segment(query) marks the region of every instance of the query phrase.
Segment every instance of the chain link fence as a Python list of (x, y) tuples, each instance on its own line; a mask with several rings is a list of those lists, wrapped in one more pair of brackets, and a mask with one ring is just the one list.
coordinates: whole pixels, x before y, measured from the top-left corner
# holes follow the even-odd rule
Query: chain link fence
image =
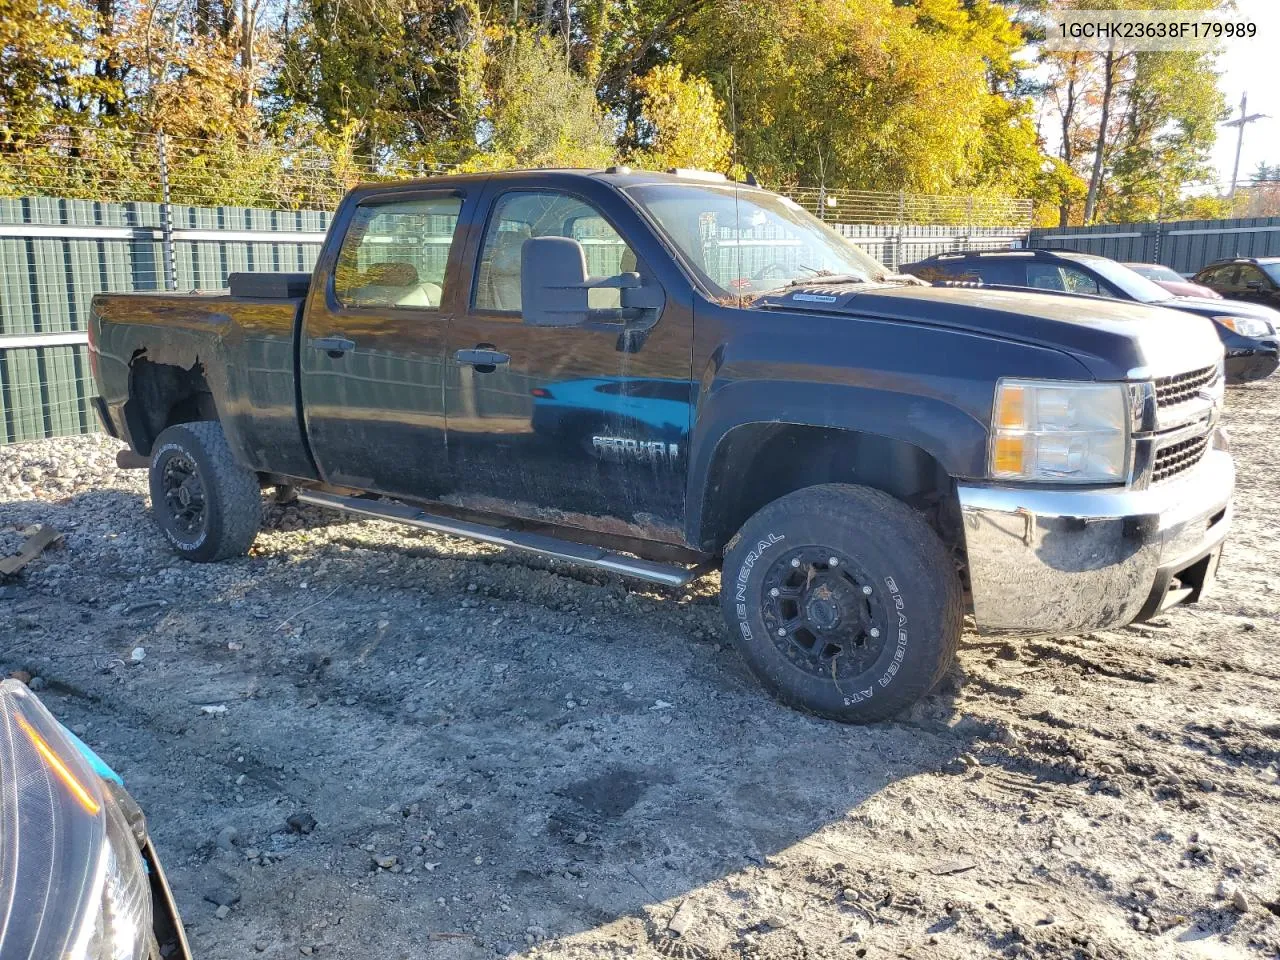
[[(0, 443), (96, 430), (89, 399), (94, 392), (85, 343), (90, 300), (96, 292), (222, 289), (230, 272), (311, 270), (334, 210), (344, 193), (354, 184), (446, 174), (456, 167), (391, 159), (366, 163), (310, 145), (295, 147), (186, 139), (117, 131), (53, 132), (26, 144), (0, 143)], [(935, 253), (1022, 244), (1031, 226), (1031, 201), (985, 196), (936, 196), (794, 187), (779, 190), (891, 267)]]

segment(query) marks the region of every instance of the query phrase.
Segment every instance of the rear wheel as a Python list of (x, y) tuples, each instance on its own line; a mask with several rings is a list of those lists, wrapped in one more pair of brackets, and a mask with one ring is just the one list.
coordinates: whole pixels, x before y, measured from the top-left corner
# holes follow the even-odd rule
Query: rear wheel
[(962, 628), (962, 592), (955, 566), (938, 536), (919, 513), (881, 491), (859, 486), (831, 484), (802, 489), (767, 505), (747, 521), (726, 552), (722, 585), (722, 609), (733, 638), (753, 672), (776, 697), (795, 707), (843, 722), (868, 722), (888, 718), (914, 703), (941, 679), (953, 659)]
[(152, 509), (161, 530), (179, 555), (196, 562), (210, 562), (248, 553), (261, 524), (261, 490), (255, 474), (235, 461), (220, 425), (215, 421), (198, 421), (169, 426), (159, 435), (153, 448), (149, 479)]

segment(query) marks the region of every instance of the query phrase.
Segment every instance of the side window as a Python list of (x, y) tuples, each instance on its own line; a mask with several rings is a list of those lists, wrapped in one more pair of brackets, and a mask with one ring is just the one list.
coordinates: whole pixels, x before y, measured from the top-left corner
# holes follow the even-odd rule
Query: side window
[(1026, 285), (1030, 288), (1063, 291), (1067, 290), (1062, 274), (1062, 270), (1057, 264), (1044, 264), (1030, 263), (1026, 265), (1027, 277)]
[[(574, 197), (551, 191), (513, 191), (499, 198), (491, 215), (481, 251), (472, 303), (475, 309), (517, 312), (521, 309), (520, 273), (522, 248), (525, 240), (535, 237), (567, 237), (583, 243), (589, 276), (608, 277), (636, 270), (636, 256), (621, 237), (594, 207)], [(620, 306), (619, 289), (589, 290), (589, 308), (604, 309)]]
[(1080, 294), (1088, 294), (1104, 296), (1111, 296), (1110, 291), (1095, 279), (1079, 269), (1065, 265), (1061, 267), (1065, 288), (1069, 293)]
[(1268, 289), (1271, 285), (1265, 276), (1262, 271), (1252, 265), (1246, 264), (1240, 266), (1238, 282), (1240, 286), (1245, 286), (1251, 283), (1259, 285), (1259, 289)]
[(1216, 283), (1222, 285), (1231, 285), (1234, 281), (1237, 270), (1236, 265), (1227, 265), (1216, 268), (1209, 272), (1206, 278), (1209, 282)]
[(458, 196), (435, 197), (359, 206), (353, 217), (339, 255), (334, 278), (334, 293), (344, 306), (438, 309), (443, 299), (446, 268), (462, 202)]

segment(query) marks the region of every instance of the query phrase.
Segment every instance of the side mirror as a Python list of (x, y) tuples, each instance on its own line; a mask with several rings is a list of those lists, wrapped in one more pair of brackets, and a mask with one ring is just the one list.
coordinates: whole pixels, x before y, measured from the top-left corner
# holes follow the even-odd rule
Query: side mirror
[(1251, 280), (1246, 282), (1246, 288), (1252, 291), (1262, 291), (1264, 288), (1264, 283), (1260, 280)]
[[(619, 352), (637, 352), (643, 344), (647, 332), (657, 321), (666, 299), (658, 284), (644, 284), (639, 273), (629, 272), (610, 277), (592, 279), (588, 276), (584, 249), (578, 240), (560, 237), (539, 237), (526, 240), (521, 247), (521, 296), (523, 321), (529, 325), (552, 327), (580, 326), (589, 329), (619, 331)], [(592, 309), (589, 304), (589, 291), (595, 289), (614, 289), (619, 291), (619, 307)]]
[(536, 326), (576, 326), (584, 324), (588, 318), (588, 279), (585, 252), (578, 240), (561, 237), (535, 237), (525, 241), (521, 250), (521, 303), (524, 322)]

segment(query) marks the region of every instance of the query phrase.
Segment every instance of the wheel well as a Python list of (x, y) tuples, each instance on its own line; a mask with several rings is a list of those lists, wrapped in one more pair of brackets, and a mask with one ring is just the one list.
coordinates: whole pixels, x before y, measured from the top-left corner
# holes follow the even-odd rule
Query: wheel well
[(130, 438), (136, 452), (145, 456), (149, 455), (156, 438), (166, 427), (179, 423), (219, 419), (213, 396), (205, 377), (203, 367), (198, 360), (188, 369), (177, 365), (152, 362), (140, 355), (130, 365), (130, 379), (129, 398), (125, 405), (124, 412)]
[(923, 513), (963, 567), (963, 534), (953, 480), (931, 454), (913, 444), (883, 436), (849, 430), (779, 423), (755, 423), (737, 427), (721, 440), (713, 459), (704, 496), (699, 538), (702, 549), (718, 553), (752, 514), (775, 499), (802, 488), (832, 482), (860, 484), (883, 491)]

